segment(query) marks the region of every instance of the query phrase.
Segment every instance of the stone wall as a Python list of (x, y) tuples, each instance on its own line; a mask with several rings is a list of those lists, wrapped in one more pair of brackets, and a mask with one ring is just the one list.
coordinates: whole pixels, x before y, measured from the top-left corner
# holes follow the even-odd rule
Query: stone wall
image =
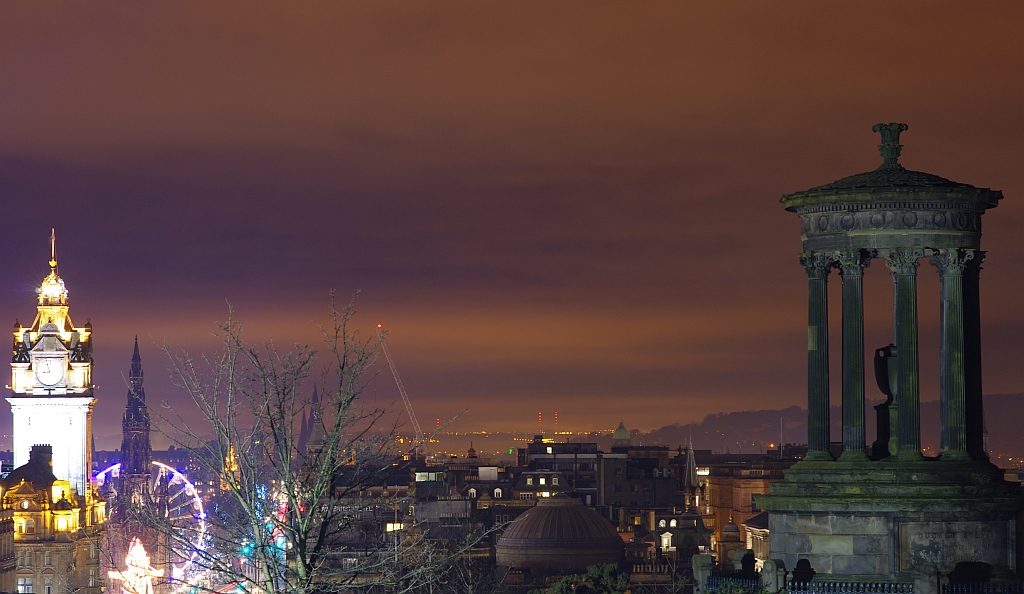
[(972, 521), (957, 520), (938, 514), (922, 514), (915, 517), (892, 513), (771, 512), (769, 516), (771, 558), (784, 560), (787, 568), (794, 568), (798, 559), (806, 558), (817, 573), (856, 579), (897, 579), (902, 576), (947, 573), (953, 570), (958, 562), (983, 562), (995, 567), (1016, 571), (1016, 542), (1015, 525), (1012, 520)]
[(770, 512), (769, 517), (771, 558), (782, 559), (788, 569), (795, 567), (798, 559), (806, 558), (816, 572), (854, 577), (860, 579), (889, 577), (892, 573), (893, 543), (891, 522), (886, 516), (855, 513), (824, 513)]

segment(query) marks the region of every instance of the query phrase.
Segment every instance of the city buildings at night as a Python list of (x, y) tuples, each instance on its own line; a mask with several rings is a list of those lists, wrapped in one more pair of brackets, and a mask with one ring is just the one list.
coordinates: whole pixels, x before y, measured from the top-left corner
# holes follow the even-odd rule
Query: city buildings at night
[[(1024, 199), (1024, 3), (1012, 0), (862, 0), (856, 3), (560, 2), (314, 2), (308, 3), (7, 3), (0, 6), (0, 200), (7, 223), (0, 237), (0, 319), (14, 321), (7, 413), (0, 418), (0, 540), (0, 594), (440, 594), (532, 594), (588, 590), (643, 594), (1024, 594), (1024, 434), (1018, 427), (1024, 400)], [(45, 228), (63, 238), (44, 267)]]

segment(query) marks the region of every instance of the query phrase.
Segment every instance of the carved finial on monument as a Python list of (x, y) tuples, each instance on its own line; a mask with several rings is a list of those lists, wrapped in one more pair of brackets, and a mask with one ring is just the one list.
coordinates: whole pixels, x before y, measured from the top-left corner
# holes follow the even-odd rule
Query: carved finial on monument
[(908, 125), (904, 123), (894, 123), (884, 124), (880, 123), (872, 126), (872, 131), (881, 134), (881, 143), (879, 147), (880, 154), (883, 158), (883, 164), (877, 169), (881, 171), (892, 170), (899, 170), (904, 169), (898, 162), (902, 147), (899, 141), (900, 133), (908, 129)]

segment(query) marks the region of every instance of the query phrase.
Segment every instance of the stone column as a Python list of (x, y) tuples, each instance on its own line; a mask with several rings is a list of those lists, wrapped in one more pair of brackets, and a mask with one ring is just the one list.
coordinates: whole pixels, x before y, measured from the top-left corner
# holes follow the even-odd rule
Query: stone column
[(894, 287), (894, 330), (898, 369), (897, 388), (898, 425), (897, 429), (898, 447), (897, 458), (913, 460), (922, 458), (920, 447), (919, 371), (918, 356), (918, 333), (916, 279), (918, 261), (923, 255), (923, 250), (912, 248), (893, 248), (887, 259), (887, 265), (892, 272)]
[(935, 251), (931, 261), (938, 271), (940, 282), (940, 449), (942, 459), (963, 460), (968, 458), (966, 434), (966, 406), (963, 273), (966, 264), (974, 258), (974, 249), (943, 249)]
[(964, 349), (966, 446), (971, 460), (988, 460), (984, 435), (985, 428), (982, 395), (982, 368), (981, 345), (979, 276), (985, 253), (981, 251), (976, 251), (973, 259), (964, 266), (963, 279)]
[(829, 450), (830, 442), (828, 330), (827, 282), (829, 272), (834, 262), (833, 255), (820, 252), (803, 252), (800, 257), (801, 264), (805, 267), (809, 280), (808, 307), (808, 449), (807, 460), (833, 460)]
[(863, 272), (875, 254), (862, 249), (851, 252), (840, 253), (838, 257), (842, 279), (842, 307), (843, 341), (842, 356), (843, 391), (842, 395), (843, 425), (843, 451), (840, 460), (868, 460), (865, 448), (865, 385), (863, 287)]

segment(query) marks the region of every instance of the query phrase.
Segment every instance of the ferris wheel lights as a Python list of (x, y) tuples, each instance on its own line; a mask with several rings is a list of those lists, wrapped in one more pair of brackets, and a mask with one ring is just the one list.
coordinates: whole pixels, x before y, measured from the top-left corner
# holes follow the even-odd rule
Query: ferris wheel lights
[[(185, 550), (180, 564), (176, 562), (170, 564), (171, 578), (180, 584), (172, 590), (176, 594), (180, 594), (188, 589), (190, 584), (196, 583), (203, 570), (195, 565), (200, 555), (210, 544), (208, 539), (205, 508), (193, 485), (182, 473), (161, 462), (152, 461), (156, 475), (169, 478), (168, 484), (177, 488), (170, 496), (173, 507), (180, 515), (175, 519), (190, 523), (178, 525), (181, 534), (188, 543), (183, 542)], [(102, 488), (108, 480), (119, 476), (121, 464), (115, 464), (96, 475), (97, 484)]]

